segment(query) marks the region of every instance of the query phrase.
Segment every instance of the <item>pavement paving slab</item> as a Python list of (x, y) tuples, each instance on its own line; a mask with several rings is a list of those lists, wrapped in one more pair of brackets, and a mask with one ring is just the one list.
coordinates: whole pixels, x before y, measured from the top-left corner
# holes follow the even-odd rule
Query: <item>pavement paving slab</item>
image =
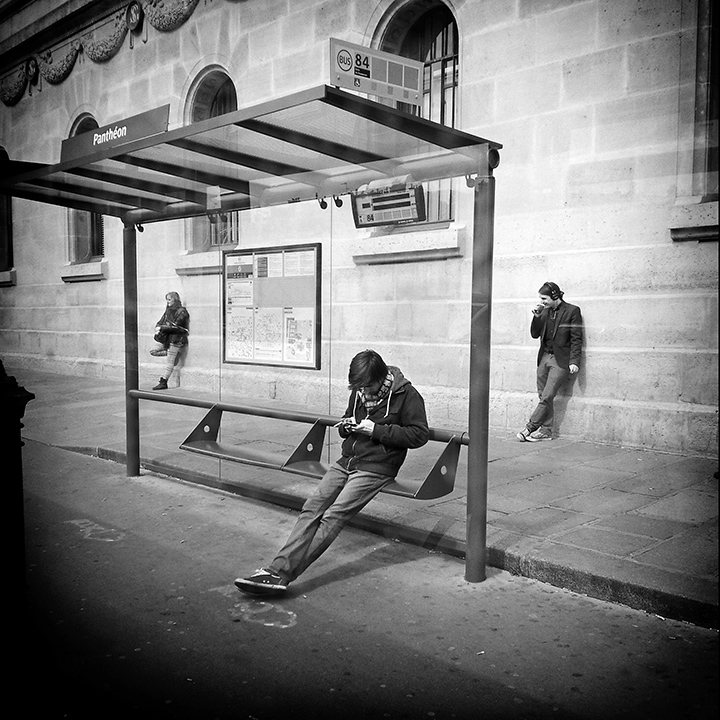
[[(513, 432), (491, 427), (489, 442), (487, 533), (488, 565), (604, 600), (710, 628), (718, 628), (718, 458), (673, 454), (585, 441), (568, 437), (541, 443), (519, 443)], [(36, 396), (26, 408), (21, 435), (26, 439), (125, 463), (125, 395), (122, 381), (52, 373), (4, 362), (7, 374)], [(314, 480), (270, 469), (183, 452), (179, 446), (206, 414), (203, 408), (140, 400), (141, 465), (145, 469), (297, 510), (314, 486)], [(398, 540), (420, 544), (462, 558), (466, 551), (467, 452), (463, 447), (452, 494), (426, 502), (381, 493), (353, 522), (356, 527)], [(224, 413), (228, 430), (224, 440), (290, 452), (308, 428), (291, 422)], [(442, 451), (441, 444), (431, 443), (412, 454), (402, 473), (421, 478)], [(246, 399), (226, 396), (215, 398), (180, 387), (166, 392), (177, 397), (251, 405)], [(337, 452), (337, 441), (328, 441), (329, 452)], [(288, 408), (308, 413), (312, 408)], [(328, 415), (325, 407), (317, 415)]]

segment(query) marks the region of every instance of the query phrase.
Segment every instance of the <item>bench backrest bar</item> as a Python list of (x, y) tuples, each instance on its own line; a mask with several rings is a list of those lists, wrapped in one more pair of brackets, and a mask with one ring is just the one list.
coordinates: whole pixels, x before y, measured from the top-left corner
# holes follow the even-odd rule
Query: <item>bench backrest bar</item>
[[(317, 422), (329, 427), (335, 426), (339, 418), (332, 416), (321, 416), (304, 412), (258, 406), (224, 403), (155, 392), (138, 390), (131, 390), (127, 393), (133, 398), (209, 409), (214, 407), (223, 411), (313, 424)], [(469, 434), (464, 431), (455, 431), (430, 427), (429, 432), (430, 440), (442, 442), (454, 441), (464, 445), (469, 445)]]

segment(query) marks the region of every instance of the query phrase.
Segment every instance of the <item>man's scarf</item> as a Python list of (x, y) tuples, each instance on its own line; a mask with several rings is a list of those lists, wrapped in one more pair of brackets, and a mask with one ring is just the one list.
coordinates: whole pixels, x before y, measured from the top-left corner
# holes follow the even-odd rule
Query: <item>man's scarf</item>
[(389, 394), (394, 381), (394, 376), (389, 371), (382, 385), (376, 394), (366, 394), (362, 388), (358, 390), (359, 401), (369, 410), (379, 405)]

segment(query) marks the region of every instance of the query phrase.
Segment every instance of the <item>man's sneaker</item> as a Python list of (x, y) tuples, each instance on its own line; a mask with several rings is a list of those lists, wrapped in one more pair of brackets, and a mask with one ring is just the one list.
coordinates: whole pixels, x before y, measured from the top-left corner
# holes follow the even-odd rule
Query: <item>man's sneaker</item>
[(552, 440), (552, 435), (550, 431), (540, 428), (527, 436), (527, 441), (532, 442), (537, 442), (545, 440)]
[(288, 582), (277, 575), (264, 568), (260, 568), (247, 578), (237, 578), (234, 583), (239, 590), (248, 594), (260, 594), (265, 595), (280, 594), (284, 593), (287, 589)]
[(516, 437), (522, 442), (530, 440), (529, 439), (529, 437), (533, 431), (532, 431), (526, 427), (524, 429), (517, 433)]
[(161, 377), (157, 385), (153, 387), (153, 390), (164, 390), (168, 389), (167, 380), (163, 377)]

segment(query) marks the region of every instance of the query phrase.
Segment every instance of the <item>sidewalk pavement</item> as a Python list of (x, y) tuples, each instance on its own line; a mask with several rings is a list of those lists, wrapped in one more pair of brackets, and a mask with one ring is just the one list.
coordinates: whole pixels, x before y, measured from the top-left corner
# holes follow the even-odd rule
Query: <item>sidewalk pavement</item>
[[(519, 443), (513, 434), (492, 429), (489, 444), (487, 543), (488, 565), (603, 600), (706, 627), (718, 628), (718, 459), (654, 452), (564, 438), (538, 443)], [(27, 405), (22, 433), (24, 438), (120, 462), (125, 462), (125, 385), (120, 381), (55, 374), (12, 366), (5, 361), (6, 372), (36, 397)], [(162, 474), (297, 509), (317, 481), (277, 470), (211, 458), (180, 450), (179, 446), (205, 415), (207, 409), (140, 400), (140, 449), (143, 471)], [(356, 517), (355, 527), (461, 557), (465, 556), (467, 452), (463, 447), (454, 492), (436, 500), (422, 501), (381, 493)], [(290, 454), (310, 427), (305, 424), (225, 412), (222, 420), (223, 441)], [(411, 452), (401, 474), (406, 479), (423, 477), (443, 450), (442, 443), (430, 442), (424, 448)], [(183, 397), (237, 404), (261, 404), (238, 397), (211, 398), (202, 393), (179, 388), (163, 392)], [(337, 439), (328, 430), (328, 460), (337, 456)]]

